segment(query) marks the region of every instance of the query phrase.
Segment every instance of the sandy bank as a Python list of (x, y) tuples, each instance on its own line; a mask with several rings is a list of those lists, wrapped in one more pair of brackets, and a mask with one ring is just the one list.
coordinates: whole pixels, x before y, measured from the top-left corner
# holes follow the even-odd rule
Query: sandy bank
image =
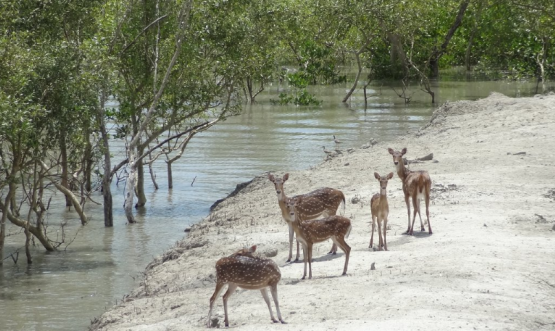
[[(228, 301), (231, 327), (242, 330), (329, 330), (333, 329), (428, 330), (555, 330), (555, 155), (555, 95), (513, 99), (493, 93), (487, 99), (449, 103), (437, 109), (427, 127), (393, 141), (343, 154), (308, 170), (292, 172), (284, 188), (289, 196), (308, 192), (318, 187), (327, 186), (342, 190), (347, 198), (345, 215), (352, 220), (353, 229), (347, 241), (352, 248), (348, 276), (341, 276), (344, 260), (343, 252), (333, 256), (326, 255), (330, 242), (315, 245), (312, 280), (301, 280), (303, 263), (286, 263), (288, 252), (287, 224), (282, 220), (273, 186), (263, 173), (242, 190), (223, 202), (203, 221), (192, 228), (187, 238), (147, 266), (145, 281), (127, 299), (102, 315), (93, 326), (93, 330), (185, 330), (205, 328), (209, 298), (214, 290), (215, 261), (246, 245), (258, 244), (259, 251), (271, 254), (281, 269), (282, 277), (278, 290), (282, 314), (288, 325), (272, 324), (260, 292), (240, 290)], [(370, 236), (370, 196), (378, 191), (378, 183), (372, 173), (396, 172), (387, 148), (408, 148), (407, 158), (412, 159), (433, 153), (435, 160), (411, 165), (411, 169), (427, 169), (433, 181), (431, 219), (434, 235), (419, 232), (414, 236), (401, 235), (407, 225), (407, 215), (400, 181), (396, 174), (388, 186), (389, 214), (388, 252), (371, 251), (368, 247)], [(223, 305), (219, 298), (213, 315), (223, 324)], [(369, 270), (373, 262), (377, 270)]]

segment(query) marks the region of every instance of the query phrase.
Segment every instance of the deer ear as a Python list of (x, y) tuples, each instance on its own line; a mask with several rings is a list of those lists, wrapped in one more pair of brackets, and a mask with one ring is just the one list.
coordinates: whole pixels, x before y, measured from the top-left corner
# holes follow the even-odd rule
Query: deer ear
[(380, 175), (376, 172), (374, 172), (374, 177), (379, 180), (380, 180)]
[(253, 245), (249, 250), (249, 252), (254, 253), (256, 250), (257, 246), (255, 245)]
[(275, 180), (274, 176), (270, 173), (268, 173), (268, 179), (273, 182), (275, 181)]
[(394, 150), (392, 148), (388, 148), (388, 152), (393, 155), (394, 154)]
[(407, 148), (403, 148), (401, 152), (402, 156), (403, 155), (407, 152)]
[(289, 177), (289, 174), (287, 173), (285, 174), (284, 174), (283, 178), (283, 182), (287, 181)]
[(387, 177), (389, 179), (393, 178), (393, 172), (390, 172)]

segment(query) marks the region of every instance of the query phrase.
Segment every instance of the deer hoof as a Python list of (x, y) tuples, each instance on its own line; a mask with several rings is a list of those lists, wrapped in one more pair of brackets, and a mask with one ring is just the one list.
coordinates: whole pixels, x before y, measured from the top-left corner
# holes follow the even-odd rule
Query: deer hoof
[(285, 321), (281, 320), (279, 321), (283, 324), (287, 324)]
[(273, 319), (272, 320), (273, 323), (277, 323), (280, 321)]

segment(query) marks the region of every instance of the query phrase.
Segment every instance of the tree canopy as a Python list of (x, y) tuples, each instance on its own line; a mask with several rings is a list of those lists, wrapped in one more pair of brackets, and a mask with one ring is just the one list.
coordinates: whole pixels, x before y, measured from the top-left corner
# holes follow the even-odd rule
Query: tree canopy
[[(126, 219), (134, 223), (133, 207), (143, 208), (147, 202), (144, 193), (145, 170), (155, 162), (166, 162), (171, 185), (171, 164), (181, 157), (190, 139), (228, 117), (239, 113), (246, 102), (253, 102), (269, 82), (280, 80), (287, 82), (289, 89), (280, 96), (279, 102), (301, 105), (319, 103), (307, 91), (308, 85), (346, 83), (345, 66), (356, 65), (357, 74), (343, 102), (358, 88), (378, 79), (416, 81), (434, 98), (429, 81), (441, 75), (442, 69), (460, 67), (467, 72), (497, 79), (534, 79), (544, 84), (555, 76), (555, 2), (548, 0), (424, 0), (420, 1), (350, 0), (269, 1), (223, 0), (144, 0), (5, 0), (0, 5), (0, 208), (2, 215), (0, 226), (0, 257), (3, 249), (7, 221), (23, 228), (28, 242), (31, 237), (37, 238), (47, 250), (55, 250), (61, 243), (51, 239), (44, 229), (43, 216), (57, 190), (78, 214), (82, 224), (88, 222), (84, 207), (93, 192), (103, 190), (106, 226), (112, 226), (110, 182), (114, 174), (123, 166), (128, 168)], [(127, 154), (119, 159), (110, 154), (110, 145), (114, 139), (126, 140)], [(108, 125), (116, 127), (116, 134), (109, 135)], [(109, 106), (108, 100), (116, 101), (117, 107)]]

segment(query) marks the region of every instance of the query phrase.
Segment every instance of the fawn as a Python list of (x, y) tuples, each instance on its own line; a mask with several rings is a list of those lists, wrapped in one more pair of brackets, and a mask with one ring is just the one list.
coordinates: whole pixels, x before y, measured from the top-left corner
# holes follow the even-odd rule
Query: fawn
[(345, 263), (342, 275), (346, 275), (351, 248), (345, 241), (345, 237), (349, 235), (351, 228), (351, 221), (347, 218), (336, 215), (329, 216), (323, 219), (313, 220), (301, 220), (298, 213), (295, 199), (289, 199), (287, 203), (287, 209), (290, 216), (292, 226), (297, 236), (297, 240), (301, 242), (303, 246), (304, 266), (304, 271), (302, 279), (305, 279), (307, 272), (307, 261), (309, 268), (309, 279), (312, 278), (311, 266), (312, 258), (312, 252), (313, 244), (324, 241), (331, 238), (334, 243), (345, 252)]
[[(386, 190), (388, 182), (393, 176), (392, 172), (387, 175), (382, 177), (376, 171), (374, 174), (375, 178), (379, 181), (380, 185), (380, 193), (375, 194), (371, 199), (372, 228), (371, 233), (371, 237), (369, 247), (372, 248), (373, 244), (373, 237), (375, 229), (376, 221), (378, 225), (379, 245), (379, 250), (385, 249), (387, 252), (387, 245), (386, 236), (388, 216), (389, 212), (389, 208), (387, 198), (387, 194)], [(383, 221), (383, 240), (381, 230), (382, 226)]]
[(277, 291), (277, 285), (281, 278), (281, 274), (278, 266), (273, 260), (253, 255), (256, 249), (256, 245), (249, 248), (244, 248), (229, 256), (219, 259), (216, 264), (216, 271), (217, 279), (216, 288), (210, 299), (210, 307), (208, 315), (208, 327), (211, 327), (211, 314), (213, 309), (213, 305), (215, 300), (225, 285), (228, 284), (228, 288), (226, 292), (223, 296), (223, 301), (225, 316), (225, 327), (229, 326), (227, 306), (227, 301), (238, 287), (245, 289), (260, 290), (269, 310), (271, 319), (274, 323), (278, 322), (274, 317), (267, 291), (267, 287), (269, 287), (275, 304), (279, 322), (286, 324), (283, 320), (280, 312)]

